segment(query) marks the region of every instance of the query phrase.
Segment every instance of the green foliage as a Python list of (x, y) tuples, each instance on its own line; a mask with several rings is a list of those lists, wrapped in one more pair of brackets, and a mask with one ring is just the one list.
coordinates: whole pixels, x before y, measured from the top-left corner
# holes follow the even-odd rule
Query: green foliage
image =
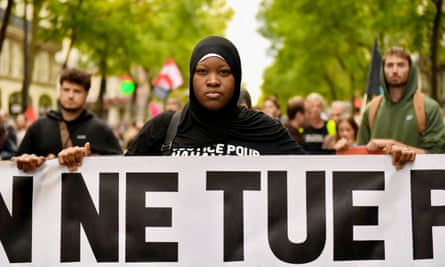
[[(433, 20), (436, 13), (435, 0), (345, 0), (341, 1), (319, 0), (263, 0), (257, 17), (261, 24), (260, 33), (271, 41), (271, 51), (275, 61), (264, 73), (263, 96), (277, 95), (284, 106), (288, 98), (294, 95), (306, 95), (314, 91), (321, 93), (328, 101), (335, 99), (350, 99), (355, 95), (362, 95), (366, 86), (370, 58), (374, 37), (378, 37), (380, 47), (382, 52), (392, 45), (399, 45), (419, 53), (423, 69), (427, 73), (431, 63), (431, 47)], [(82, 63), (85, 67), (97, 69), (98, 73), (109, 75), (118, 75), (131, 72), (134, 66), (141, 66), (146, 70), (150, 81), (156, 75), (167, 57), (172, 57), (178, 65), (186, 80), (190, 53), (197, 41), (203, 37), (212, 34), (220, 35), (225, 32), (226, 24), (233, 14), (224, 0), (73, 0), (29, 0), (33, 5), (34, 15), (39, 12), (33, 23), (33, 42), (35, 47), (48, 41), (61, 43), (65, 39), (71, 40), (72, 46), (80, 51)], [(442, 44), (437, 52), (438, 62), (444, 62), (445, 52)], [(443, 25), (438, 36), (443, 36)], [(182, 89), (187, 88), (187, 81)]]
[[(334, 2), (327, 0), (264, 0), (257, 16), (261, 23), (260, 33), (271, 41), (271, 50), (275, 57), (274, 63), (264, 72), (263, 95), (278, 95), (283, 105), (292, 95), (300, 95), (305, 96), (311, 92), (319, 92), (329, 101), (335, 99), (351, 99), (355, 95), (363, 95), (366, 86), (371, 52), (375, 35), (379, 38), (379, 44), (382, 51), (393, 45), (405, 46), (409, 51), (419, 51), (424, 57), (428, 57), (432, 20), (435, 11), (432, 6), (432, 1), (412, 0), (396, 0), (392, 1), (380, 0), (347, 0)], [(441, 53), (443, 61), (443, 47)]]
[(41, 36), (48, 39), (60, 41), (64, 38), (71, 38), (74, 47), (78, 49), (83, 56), (84, 64), (88, 66), (97, 68), (100, 72), (110, 75), (128, 73), (133, 66), (143, 66), (149, 74), (154, 75), (161, 67), (167, 57), (172, 57), (183, 71), (187, 70), (189, 57), (191, 50), (198, 40), (209, 34), (223, 34), (227, 22), (232, 17), (232, 11), (226, 7), (225, 0), (178, 0), (174, 1), (160, 0), (109, 0), (105, 1), (89, 0), (74, 0), (70, 1), (46, 0), (46, 14), (44, 19), (48, 22)]

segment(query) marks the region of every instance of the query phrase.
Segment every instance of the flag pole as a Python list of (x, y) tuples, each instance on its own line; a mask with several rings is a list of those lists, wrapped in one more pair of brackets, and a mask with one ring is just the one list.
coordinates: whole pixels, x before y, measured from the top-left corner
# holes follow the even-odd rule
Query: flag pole
[(374, 43), (372, 51), (370, 64), (368, 76), (368, 80), (363, 99), (360, 111), (362, 115), (366, 104), (368, 98), (371, 100), (373, 96), (380, 94), (380, 78), (381, 58), (378, 45), (378, 40), (376, 36), (374, 39)]

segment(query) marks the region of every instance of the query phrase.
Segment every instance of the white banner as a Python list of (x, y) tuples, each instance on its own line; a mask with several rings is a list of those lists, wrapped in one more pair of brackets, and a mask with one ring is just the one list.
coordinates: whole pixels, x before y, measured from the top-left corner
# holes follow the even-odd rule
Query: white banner
[(88, 157), (78, 172), (71, 173), (58, 165), (57, 160), (48, 161), (35, 173), (20, 173), (12, 162), (0, 162), (0, 266), (122, 266), (126, 265), (199, 267), (226, 266), (379, 266), (445, 266), (445, 155), (419, 155), (415, 162), (396, 172), (391, 163), (391, 157), (384, 155), (364, 155), (360, 156), (273, 156), (251, 157)]

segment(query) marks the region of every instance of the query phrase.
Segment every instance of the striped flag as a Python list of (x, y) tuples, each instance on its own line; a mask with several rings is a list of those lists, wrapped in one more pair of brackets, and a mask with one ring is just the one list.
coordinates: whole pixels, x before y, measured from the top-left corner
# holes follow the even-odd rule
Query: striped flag
[(175, 89), (183, 84), (183, 78), (179, 69), (176, 64), (172, 58), (168, 58), (165, 62), (160, 72), (156, 78), (153, 84), (153, 93), (161, 99), (165, 99), (170, 91)]

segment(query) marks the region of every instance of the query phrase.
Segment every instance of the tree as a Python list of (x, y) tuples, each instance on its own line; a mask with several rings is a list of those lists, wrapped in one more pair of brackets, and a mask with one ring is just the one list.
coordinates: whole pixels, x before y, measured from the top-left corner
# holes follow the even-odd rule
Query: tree
[[(131, 73), (131, 69), (135, 66), (142, 66), (147, 72), (150, 79), (160, 69), (165, 59), (169, 56), (173, 57), (182, 69), (186, 69), (191, 49), (197, 40), (208, 34), (221, 34), (226, 26), (226, 22), (231, 16), (231, 11), (226, 8), (224, 0), (185, 0), (175, 1), (157, 0), (153, 1), (129, 0), (100, 1), (86, 0), (69, 1), (70, 5), (56, 0), (49, 0), (47, 8), (49, 14), (47, 18), (50, 26), (45, 31), (45, 35), (55, 39), (70, 37), (71, 46), (77, 48), (86, 60), (82, 63), (88, 66), (96, 68), (101, 77), (98, 111), (101, 114), (103, 97), (107, 87), (105, 83), (107, 75), (119, 75), (123, 73)], [(73, 16), (73, 7), (76, 11)]]
[(335, 3), (336, 8), (325, 8), (333, 3), (329, 1), (315, 1), (306, 0), (298, 1), (276, 0), (267, 5), (265, 1), (258, 18), (264, 23), (261, 31), (264, 36), (272, 40), (272, 53), (276, 54), (275, 63), (264, 73), (263, 93), (279, 95), (283, 103), (294, 94), (306, 95), (313, 91), (323, 94), (328, 100), (350, 98), (356, 91), (361, 89), (359, 81), (366, 79), (367, 66), (366, 62), (367, 48), (372, 46), (372, 35), (369, 33), (369, 44), (364, 40), (368, 37), (357, 29), (356, 25), (359, 25), (359, 19), (355, 14), (364, 12), (358, 1), (343, 1)]
[[(345, 1), (335, 2), (324, 0), (313, 1), (307, 0), (292, 1), (288, 0), (263, 0), (258, 17), (261, 23), (260, 33), (272, 42), (271, 51), (275, 57), (275, 62), (264, 72), (263, 94), (267, 95), (272, 94), (279, 95), (283, 103), (294, 94), (306, 95), (314, 90), (322, 94), (329, 100), (338, 99), (350, 99), (356, 94), (363, 94), (366, 84), (374, 35), (378, 36), (379, 44), (383, 51), (388, 47), (394, 45), (405, 46), (408, 50), (419, 52), (421, 62), (428, 65), (432, 62), (435, 54), (443, 60), (443, 48), (439, 45), (443, 30), (440, 23), (442, 0), (420, 1), (399, 0), (389, 1), (381, 0)], [(334, 4), (336, 8), (326, 8)]]

